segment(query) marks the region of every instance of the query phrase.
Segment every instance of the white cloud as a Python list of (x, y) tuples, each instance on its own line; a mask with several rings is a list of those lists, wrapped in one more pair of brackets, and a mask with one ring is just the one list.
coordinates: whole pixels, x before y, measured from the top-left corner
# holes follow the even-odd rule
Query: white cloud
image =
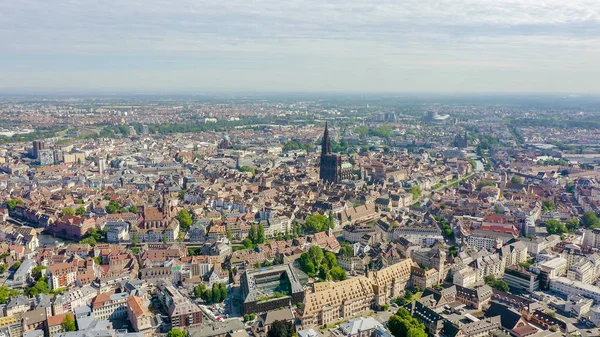
[[(232, 77), (222, 76), (223, 86), (232, 85), (237, 75), (226, 68), (237, 69), (239, 76), (256, 76), (250, 71), (242, 72), (238, 68), (253, 68), (256, 72), (272, 70), (305, 80), (311, 80), (293, 71), (298, 63), (310, 71), (328, 65), (327, 74), (341, 76), (365, 67), (373, 70), (360, 75), (365, 82), (374, 71), (385, 71), (383, 64), (400, 76), (434, 78), (425, 68), (460, 75), (459, 68), (467, 79), (472, 70), (492, 77), (495, 70), (499, 79), (506, 78), (502, 71), (515, 69), (536, 74), (550, 67), (560, 73), (600, 66), (600, 7), (597, 0), (358, 0), (351, 1), (331, 0), (248, 1), (244, 0), (213, 1), (109, 0), (98, 1), (70, 0), (20, 0), (0, 2), (0, 57), (17, 59), (22, 55), (63, 55), (83, 59), (80, 65), (75, 64), (71, 78), (77, 77), (77, 67), (94, 70), (94, 64), (84, 62), (87, 58), (121, 56), (143, 59), (158, 58), (147, 63), (162, 65), (164, 71), (166, 65), (186, 65), (201, 69), (212, 66)], [(46, 71), (69, 66), (56, 60)], [(384, 78), (391, 89), (403, 88)], [(161, 68), (145, 72), (159, 77)], [(40, 66), (42, 62), (31, 61), (32, 70)], [(342, 86), (343, 80), (326, 80)], [(108, 64), (103, 70), (114, 71)], [(9, 82), (0, 82), (0, 86), (7, 86)]]

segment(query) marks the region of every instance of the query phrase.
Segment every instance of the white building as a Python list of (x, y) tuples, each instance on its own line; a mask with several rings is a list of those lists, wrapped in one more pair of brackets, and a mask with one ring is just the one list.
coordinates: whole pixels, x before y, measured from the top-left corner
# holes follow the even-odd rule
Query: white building
[(595, 286), (578, 281), (574, 281), (569, 279), (565, 277), (558, 277), (550, 280), (550, 290), (558, 292), (566, 295), (570, 295), (581, 296), (593, 299), (596, 302), (600, 301), (600, 287)]

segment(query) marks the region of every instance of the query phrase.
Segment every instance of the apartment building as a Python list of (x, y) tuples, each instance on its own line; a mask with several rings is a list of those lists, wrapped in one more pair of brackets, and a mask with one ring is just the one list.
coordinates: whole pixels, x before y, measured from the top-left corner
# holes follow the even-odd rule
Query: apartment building
[(50, 265), (46, 270), (46, 275), (48, 278), (50, 290), (55, 290), (63, 287), (67, 287), (71, 285), (75, 282), (77, 274), (77, 267), (74, 263), (67, 262)]
[(305, 294), (304, 305), (301, 321), (304, 326), (322, 325), (341, 320), (357, 315), (369, 309), (372, 305), (381, 306), (389, 303), (390, 299), (398, 297), (403, 294), (411, 276), (411, 268), (415, 265), (411, 259), (406, 259), (387, 268), (377, 271), (371, 271), (367, 277), (361, 276), (335, 283), (329, 282), (315, 283), (311, 292)]
[(92, 311), (96, 319), (101, 320), (109, 320), (123, 318), (127, 316), (127, 299), (131, 296), (127, 293), (122, 293), (112, 294), (102, 293), (95, 298), (92, 303)]
[(589, 284), (578, 281), (571, 280), (565, 277), (558, 277), (550, 280), (550, 290), (558, 292), (567, 295), (572, 295), (581, 296), (585, 297), (590, 298), (597, 302), (600, 301), (600, 288)]

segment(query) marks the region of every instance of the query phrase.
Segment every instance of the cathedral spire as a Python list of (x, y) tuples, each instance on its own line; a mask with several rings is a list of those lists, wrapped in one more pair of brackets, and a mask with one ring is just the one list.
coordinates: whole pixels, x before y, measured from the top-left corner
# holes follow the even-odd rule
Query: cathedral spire
[(328, 125), (326, 121), (326, 123), (322, 141), (322, 155), (330, 154), (331, 152), (331, 147), (328, 130)]

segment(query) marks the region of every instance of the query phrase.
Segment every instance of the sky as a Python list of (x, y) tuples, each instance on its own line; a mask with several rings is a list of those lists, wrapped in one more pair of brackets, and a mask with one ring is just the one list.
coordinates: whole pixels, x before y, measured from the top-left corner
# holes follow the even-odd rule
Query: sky
[(596, 0), (230, 0), (215, 1), (195, 0), (101, 0), (0, 0), (0, 92), (66, 91), (165, 92), (406, 92), (477, 93), (495, 92), (600, 93), (600, 2)]

